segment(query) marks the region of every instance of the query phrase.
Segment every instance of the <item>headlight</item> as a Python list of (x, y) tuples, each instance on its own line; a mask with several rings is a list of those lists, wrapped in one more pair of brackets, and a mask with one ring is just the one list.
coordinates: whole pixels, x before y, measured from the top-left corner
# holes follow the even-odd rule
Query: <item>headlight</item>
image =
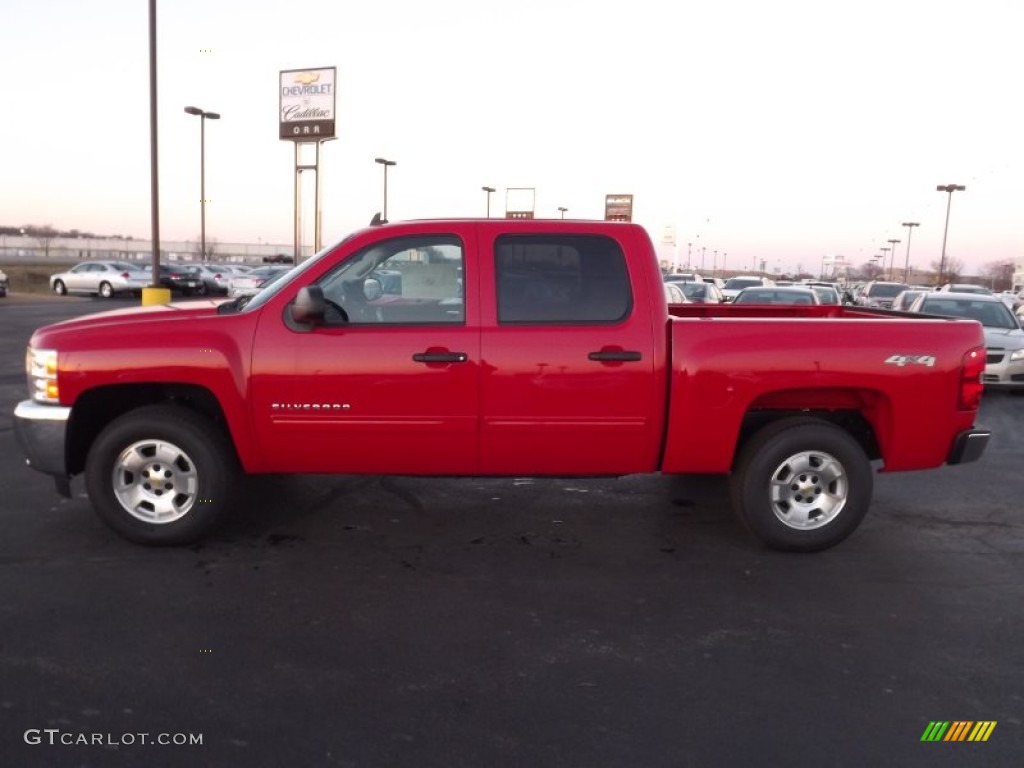
[(1012, 362), (1024, 359), (1024, 348), (1013, 351), (1010, 355), (1008, 360)]
[(59, 394), (57, 378), (57, 350), (42, 350), (29, 347), (26, 354), (26, 370), (30, 395), (36, 402), (53, 403), (59, 402)]

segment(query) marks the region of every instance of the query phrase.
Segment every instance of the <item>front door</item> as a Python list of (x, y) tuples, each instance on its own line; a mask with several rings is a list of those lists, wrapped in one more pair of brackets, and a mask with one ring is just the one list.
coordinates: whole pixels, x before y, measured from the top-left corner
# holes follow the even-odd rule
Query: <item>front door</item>
[(477, 472), (478, 431), (479, 323), (472, 319), (474, 297), (464, 297), (467, 274), (466, 238), (446, 233), (386, 239), (360, 249), (317, 281), (329, 303), (325, 324), (304, 332), (268, 310), (261, 317), (253, 350), (252, 397), (258, 440), (271, 471), (392, 474), (471, 474)]

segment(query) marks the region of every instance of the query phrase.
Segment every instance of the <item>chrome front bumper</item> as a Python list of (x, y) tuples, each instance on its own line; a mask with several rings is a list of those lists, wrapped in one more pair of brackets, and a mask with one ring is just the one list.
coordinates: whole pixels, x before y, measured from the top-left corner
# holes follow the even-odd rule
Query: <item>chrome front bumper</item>
[(66, 428), (71, 411), (68, 407), (40, 404), (30, 400), (24, 400), (17, 405), (14, 412), (14, 433), (26, 457), (26, 463), (33, 468), (46, 474), (52, 475), (59, 480), (67, 480), (66, 457)]

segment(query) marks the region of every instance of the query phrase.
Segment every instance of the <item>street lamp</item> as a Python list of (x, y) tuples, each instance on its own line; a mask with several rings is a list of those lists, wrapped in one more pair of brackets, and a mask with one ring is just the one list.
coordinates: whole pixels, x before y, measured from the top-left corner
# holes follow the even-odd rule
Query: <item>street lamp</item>
[(915, 222), (903, 222), (901, 225), (908, 228), (908, 237), (906, 251), (906, 255), (904, 275), (904, 283), (909, 283), (909, 258), (911, 239), (913, 228), (919, 226), (919, 223)]
[(902, 241), (898, 239), (890, 239), (886, 240), (891, 244), (890, 264), (889, 271), (889, 280), (894, 281), (894, 261), (896, 248), (894, 247)]
[(484, 186), (480, 189), (486, 193), (486, 210), (487, 218), (490, 218), (490, 195), (496, 191), (494, 187)]
[(948, 230), (949, 216), (951, 204), (952, 193), (955, 191), (963, 191), (967, 188), (963, 185), (949, 184), (947, 185), (937, 185), (936, 190), (948, 193), (947, 211), (945, 223), (943, 242), (939, 268), (938, 283), (942, 284), (945, 267), (946, 255), (946, 246)]
[(201, 259), (205, 262), (207, 258), (205, 231), (205, 205), (206, 201), (205, 190), (205, 121), (209, 119), (213, 120), (220, 119), (220, 115), (217, 113), (206, 111), (194, 106), (187, 106), (183, 109), (186, 113), (200, 117), (201, 133), (201, 243)]
[(558, 210), (561, 214), (561, 218), (563, 219), (565, 218), (565, 214), (568, 210), (568, 208), (559, 205)]
[(379, 157), (375, 159), (375, 163), (383, 165), (384, 175), (383, 198), (383, 223), (387, 223), (388, 220), (387, 209), (388, 194), (387, 189), (387, 170), (389, 166), (395, 166), (397, 162)]

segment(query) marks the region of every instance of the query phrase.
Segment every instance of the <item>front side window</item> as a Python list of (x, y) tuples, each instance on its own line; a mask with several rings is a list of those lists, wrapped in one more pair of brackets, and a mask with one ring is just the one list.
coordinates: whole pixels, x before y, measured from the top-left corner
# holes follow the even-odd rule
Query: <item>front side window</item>
[(377, 243), (353, 255), (319, 281), (329, 308), (327, 323), (346, 322), (352, 324), (461, 324), (465, 322), (464, 281), (464, 250), (460, 238), (442, 235), (403, 237)]
[(602, 236), (508, 235), (497, 238), (495, 249), (495, 272), (499, 324), (606, 324), (619, 322), (628, 317), (632, 308), (631, 287), (623, 252), (614, 240)]

